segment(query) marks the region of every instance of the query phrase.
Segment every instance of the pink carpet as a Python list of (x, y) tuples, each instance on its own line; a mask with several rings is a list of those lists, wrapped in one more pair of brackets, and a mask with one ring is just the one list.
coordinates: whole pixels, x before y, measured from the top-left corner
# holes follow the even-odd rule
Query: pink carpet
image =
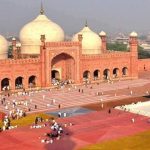
[[(46, 127), (41, 129), (30, 129), (30, 127), (25, 127), (11, 130), (3, 132), (0, 133), (0, 138), (1, 144), (0, 149), (3, 150), (9, 150), (7, 149), (16, 150), (51, 150), (68, 150), (79, 149), (80, 147), (99, 142), (109, 140), (115, 139), (126, 136), (130, 135), (150, 129), (150, 124), (147, 122), (148, 118), (146, 117), (133, 114), (116, 110), (113, 110), (111, 114), (110, 113), (109, 115), (107, 111), (99, 112), (94, 112), (87, 114), (68, 118), (60, 119), (56, 121), (63, 124), (66, 123), (68, 124), (72, 122), (73, 126), (67, 126), (65, 129), (65, 133), (68, 133), (69, 135), (64, 134), (60, 140), (55, 140), (53, 144), (45, 144), (41, 143), (41, 139), (45, 138), (44, 133), (48, 132), (50, 128)], [(135, 123), (132, 123), (130, 119), (135, 118)]]

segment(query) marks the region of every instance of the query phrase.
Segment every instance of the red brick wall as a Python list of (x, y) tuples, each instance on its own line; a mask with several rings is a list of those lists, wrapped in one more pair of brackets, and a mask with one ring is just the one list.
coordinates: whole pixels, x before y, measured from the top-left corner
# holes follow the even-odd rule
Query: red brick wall
[(139, 59), (138, 62), (138, 71), (140, 72), (145, 71), (147, 71), (145, 70), (150, 71), (150, 59)]

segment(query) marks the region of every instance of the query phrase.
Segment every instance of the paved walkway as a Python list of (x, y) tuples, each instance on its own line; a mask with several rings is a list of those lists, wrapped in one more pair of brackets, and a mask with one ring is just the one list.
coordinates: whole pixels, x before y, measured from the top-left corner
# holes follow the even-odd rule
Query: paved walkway
[[(6, 110), (4, 106), (0, 104), (0, 111), (2, 111), (8, 113), (10, 109), (11, 110), (13, 109), (12, 106), (12, 101), (15, 100), (21, 103), (27, 102), (28, 104), (28, 108), (31, 108), (31, 112), (48, 111), (56, 109), (58, 109), (58, 105), (60, 104), (62, 108), (75, 106), (79, 106), (92, 103), (100, 102), (100, 100), (105, 101), (120, 99), (121, 99), (133, 96), (144, 95), (146, 91), (150, 89), (150, 80), (146, 79), (139, 79), (137, 80), (116, 81), (112, 84), (108, 83), (95, 84), (86, 86), (80, 86), (62, 89), (56, 90), (57, 89), (52, 89), (49, 91), (40, 91), (34, 92), (29, 95), (23, 96), (15, 96), (6, 97), (6, 104), (8, 105), (8, 109)], [(27, 108), (24, 104), (16, 106), (19, 108), (25, 109)], [(99, 96), (97, 96), (97, 92), (101, 92)], [(35, 109), (35, 105), (37, 105), (37, 109)], [(131, 90), (133, 94), (131, 96)], [(52, 102), (55, 101), (55, 103)], [(80, 88), (80, 93), (79, 91)], [(82, 92), (83, 89), (83, 94)]]

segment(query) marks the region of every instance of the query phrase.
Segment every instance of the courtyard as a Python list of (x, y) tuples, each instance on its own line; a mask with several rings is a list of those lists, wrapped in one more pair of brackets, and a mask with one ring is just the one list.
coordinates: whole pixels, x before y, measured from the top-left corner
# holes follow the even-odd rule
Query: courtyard
[[(21, 125), (18, 124), (17, 128), (9, 130), (3, 131), (0, 134), (1, 148), (2, 150), (13, 149), (15, 150), (26, 149), (32, 150), (37, 149), (42, 150), (47, 149), (57, 150), (61, 149), (65, 150), (80, 149), (87, 149), (86, 147), (92, 144), (101, 143), (113, 140), (117, 140), (124, 137), (129, 137), (142, 132), (150, 130), (149, 117), (144, 116), (124, 111), (114, 109), (115, 106), (141, 101), (148, 101), (149, 99), (146, 92), (149, 91), (150, 87), (149, 73), (146, 71), (147, 75), (141, 75), (140, 79), (135, 80), (115, 81), (112, 83), (103, 82), (105, 83), (98, 83), (86, 85), (75, 85), (62, 89), (50, 89), (39, 91), (30, 91), (30, 94), (26, 95), (19, 94), (6, 97), (6, 102), (8, 106), (8, 110), (2, 105), (0, 105), (0, 110), (8, 114), (11, 109), (13, 109), (13, 106), (11, 102), (15, 99), (18, 108), (23, 110), (29, 107), (31, 111), (27, 111), (27, 116), (15, 121), (19, 121), (23, 120)], [(59, 140), (54, 140), (53, 143), (41, 143), (42, 140), (49, 138), (44, 135), (52, 130), (47, 126), (43, 126), (43, 124), (47, 123), (47, 119), (51, 119), (53, 116), (57, 121), (62, 126), (64, 130), (63, 134)], [(40, 123), (41, 128), (30, 128), (33, 126), (35, 117), (32, 117), (32, 119), (28, 119), (29, 115), (39, 116), (39, 112), (44, 115), (44, 122)], [(66, 113), (66, 116), (58, 118), (57, 116), (58, 112)], [(27, 101), (27, 106), (22, 103)], [(134, 118), (135, 122), (133, 124), (132, 119)], [(58, 108), (59, 104), (62, 107)], [(30, 120), (29, 124), (27, 122)], [(37, 108), (34, 106), (37, 105)]]

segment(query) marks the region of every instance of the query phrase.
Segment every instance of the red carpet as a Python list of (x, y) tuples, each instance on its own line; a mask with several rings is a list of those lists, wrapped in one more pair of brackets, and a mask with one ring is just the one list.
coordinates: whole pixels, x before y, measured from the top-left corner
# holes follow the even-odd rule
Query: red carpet
[[(131, 135), (145, 130), (150, 129), (150, 124), (147, 123), (148, 118), (146, 117), (133, 114), (116, 110), (113, 110), (111, 114), (109, 114), (105, 111), (101, 112), (95, 112), (84, 115), (61, 119), (57, 120), (59, 123), (67, 123), (67, 124), (71, 123), (75, 124), (72, 126), (68, 126), (65, 130), (66, 133), (69, 133), (69, 135), (63, 135), (63, 137), (59, 140), (55, 140), (53, 144), (45, 144), (41, 143), (41, 139), (45, 138), (44, 137), (44, 133), (48, 132), (50, 128), (46, 127), (41, 129), (30, 129), (29, 127), (25, 127), (11, 130), (3, 132), (0, 133), (0, 138), (1, 144), (0, 149), (3, 150), (9, 150), (7, 149), (16, 150), (50, 150), (70, 150), (77, 149), (88, 144), (96, 143), (102, 141), (120, 138), (121, 137)], [(130, 119), (135, 118), (135, 123), (132, 123)]]

